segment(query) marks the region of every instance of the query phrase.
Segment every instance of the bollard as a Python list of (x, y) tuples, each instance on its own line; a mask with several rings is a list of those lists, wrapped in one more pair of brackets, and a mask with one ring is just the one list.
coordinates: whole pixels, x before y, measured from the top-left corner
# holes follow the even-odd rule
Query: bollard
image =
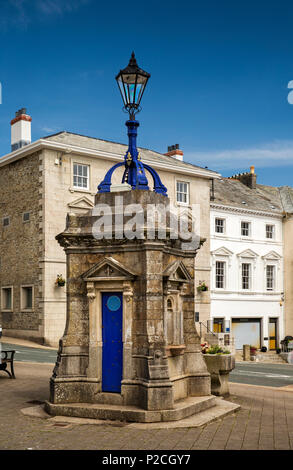
[(246, 361), (250, 361), (250, 345), (243, 345), (243, 360)]

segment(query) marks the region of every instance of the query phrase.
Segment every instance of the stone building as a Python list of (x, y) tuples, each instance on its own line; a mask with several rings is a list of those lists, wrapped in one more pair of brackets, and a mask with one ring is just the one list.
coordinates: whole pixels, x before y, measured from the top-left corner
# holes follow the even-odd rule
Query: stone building
[[(93, 228), (99, 219), (93, 210), (84, 215), (69, 215), (65, 229), (57, 238), (67, 255), (67, 318), (65, 331), (60, 343), (57, 360), (50, 383), (51, 393), (46, 408), (51, 414), (150, 422), (177, 420), (216, 405), (211, 394), (211, 379), (201, 352), (200, 339), (194, 321), (194, 269), (197, 253), (202, 247), (203, 240), (192, 249), (186, 250), (181, 238), (172, 239), (172, 228), (168, 197), (150, 190), (129, 190), (124, 192), (97, 193), (95, 203), (111, 208), (111, 220), (106, 237), (96, 238)], [(120, 197), (124, 206), (131, 204), (139, 205), (143, 219), (142, 237), (129, 238), (123, 233), (122, 238), (116, 239), (116, 215), (122, 215), (122, 226), (128, 223), (129, 215), (124, 211), (117, 212), (116, 195)], [(167, 208), (166, 237), (162, 240), (159, 235), (160, 225), (155, 226), (154, 236), (149, 237), (147, 212), (150, 204)]]
[[(25, 110), (20, 110), (12, 122), (13, 132), (13, 151), (0, 159), (0, 211), (1, 233), (0, 253), (1, 321), (4, 335), (25, 338), (49, 345), (56, 346), (64, 331), (66, 308), (66, 287), (60, 287), (55, 283), (58, 273), (66, 278), (66, 266), (64, 250), (58, 245), (55, 236), (64, 230), (67, 213), (85, 213), (93, 207), (98, 183), (114, 162), (122, 161), (128, 146), (67, 132), (63, 132), (30, 142), (30, 119)], [(210, 193), (210, 179), (220, 178), (218, 173), (184, 162), (182, 151), (172, 147), (168, 153), (164, 155), (147, 149), (139, 148), (142, 159), (158, 171), (167, 188), (171, 202), (184, 208), (197, 203), (200, 207), (201, 221), (200, 234), (206, 240), (196, 259), (195, 284), (204, 280), (209, 286), (210, 278), (210, 246), (209, 242), (210, 224), (209, 215)], [(210, 313), (209, 295), (202, 297), (198, 295), (195, 308), (202, 321), (207, 321)], [(115, 181), (120, 183), (121, 175), (118, 170)]]

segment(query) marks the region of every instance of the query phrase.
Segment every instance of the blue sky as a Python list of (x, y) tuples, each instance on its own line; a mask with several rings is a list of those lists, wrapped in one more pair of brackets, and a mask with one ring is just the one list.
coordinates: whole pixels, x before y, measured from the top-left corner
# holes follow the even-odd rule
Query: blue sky
[(293, 78), (293, 5), (291, 1), (249, 0), (196, 1), (150, 0), (146, 2), (128, 2), (87, 0), (0, 0), (0, 80), (2, 84), (2, 103), (0, 107), (0, 155), (10, 152), (10, 121), (17, 109), (25, 106), (32, 117), (32, 136), (34, 140), (51, 133), (65, 130), (109, 140), (127, 143), (127, 139), (120, 95), (114, 79), (116, 73), (127, 64), (133, 49), (140, 66), (152, 74), (142, 102), (143, 109), (140, 115), (139, 145), (162, 152), (167, 151), (167, 146), (178, 143), (184, 152), (184, 160), (219, 171), (225, 176), (246, 170), (254, 163), (261, 184), (292, 185), (293, 161), (293, 106), (288, 103), (288, 84)]

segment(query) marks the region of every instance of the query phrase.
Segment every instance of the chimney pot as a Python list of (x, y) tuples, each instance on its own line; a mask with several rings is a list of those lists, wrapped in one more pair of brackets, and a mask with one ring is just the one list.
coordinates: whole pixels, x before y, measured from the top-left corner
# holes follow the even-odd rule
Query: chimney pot
[(32, 119), (26, 112), (26, 108), (20, 108), (15, 114), (15, 118), (11, 122), (11, 151), (14, 151), (22, 147), (31, 143), (31, 123)]
[(169, 146), (167, 147), (168, 151), (169, 152), (165, 153), (166, 156), (170, 156), (181, 161), (183, 161), (183, 151), (179, 149), (179, 144), (174, 144), (176, 145)]

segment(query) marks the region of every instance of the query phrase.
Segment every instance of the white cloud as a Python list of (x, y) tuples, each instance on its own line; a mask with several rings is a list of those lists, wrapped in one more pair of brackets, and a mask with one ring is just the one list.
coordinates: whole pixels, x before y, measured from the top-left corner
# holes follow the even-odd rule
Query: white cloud
[(61, 15), (67, 12), (69, 13), (88, 3), (88, 0), (38, 0), (36, 3), (36, 7), (43, 13), (47, 15), (50, 14), (56, 14)]
[(42, 126), (41, 130), (48, 134), (51, 133), (55, 132), (55, 129), (54, 128), (46, 127), (47, 126), (43, 127)]
[(228, 149), (219, 151), (205, 152), (186, 152), (185, 157), (186, 161), (190, 161), (195, 164), (203, 166), (207, 166), (211, 169), (223, 170), (228, 169), (238, 169), (247, 168), (251, 165), (262, 167), (268, 167), (293, 166), (293, 141), (275, 141), (273, 142), (254, 147), (241, 149)]
[(6, 32), (10, 27), (14, 26), (26, 30), (30, 23), (56, 15), (60, 16), (71, 13), (91, 2), (93, 0), (5, 0), (5, 4), (1, 5), (0, 30)]

